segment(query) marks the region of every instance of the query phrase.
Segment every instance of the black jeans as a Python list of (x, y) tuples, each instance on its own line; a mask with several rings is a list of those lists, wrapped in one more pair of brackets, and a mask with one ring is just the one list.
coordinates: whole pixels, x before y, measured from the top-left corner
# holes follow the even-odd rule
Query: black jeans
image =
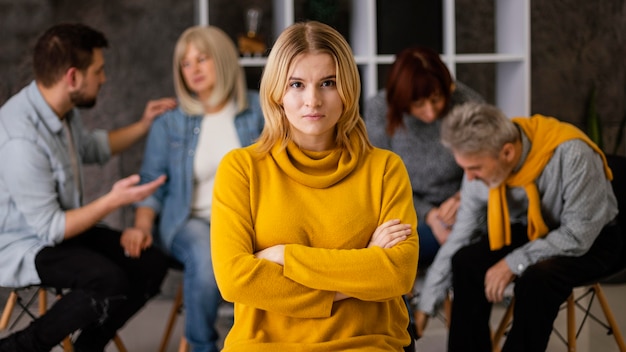
[[(520, 351), (545, 351), (548, 343), (554, 321), (558, 314), (560, 306), (571, 293), (573, 288), (609, 273), (619, 263), (623, 242), (619, 227), (611, 225), (604, 228), (588, 252), (580, 257), (554, 257), (539, 262), (529, 267), (516, 279), (514, 288), (515, 302), (513, 324), (503, 347), (503, 352)], [(528, 241), (525, 226), (512, 226), (512, 244), (496, 251), (490, 251), (487, 236), (475, 243), (461, 249), (454, 255), (452, 261), (454, 297), (453, 301), (448, 344), (448, 352), (461, 351), (492, 351), (489, 323), (492, 304), (486, 300), (484, 289), (484, 278), (487, 270), (510, 252)]]
[(43, 286), (57, 288), (70, 289), (43, 316), (37, 319), (24, 330), (14, 335), (20, 351), (49, 351), (67, 335), (81, 329), (82, 331), (74, 345), (76, 351), (102, 351), (108, 342), (115, 334), (149, 299), (159, 292), (161, 284), (168, 268), (166, 256), (154, 247), (144, 251), (138, 259), (126, 257), (120, 243), (121, 232), (103, 227), (95, 227), (80, 235), (53, 247), (46, 247), (37, 254), (35, 264)]

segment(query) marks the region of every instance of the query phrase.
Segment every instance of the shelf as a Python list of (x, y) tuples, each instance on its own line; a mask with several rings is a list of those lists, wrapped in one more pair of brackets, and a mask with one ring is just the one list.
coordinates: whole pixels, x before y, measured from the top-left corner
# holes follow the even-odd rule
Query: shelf
[[(494, 77), (491, 83), (494, 88), (489, 102), (498, 106), (509, 116), (528, 116), (530, 112), (530, 0), (493, 0), (493, 7), (488, 9), (493, 12), (493, 53), (457, 53), (456, 0), (440, 0), (442, 8), (436, 14), (442, 16), (442, 29), (433, 31), (441, 34), (442, 59), (447, 65), (453, 77), (457, 78), (457, 65), (478, 65), (491, 64)], [(377, 0), (339, 0), (350, 9), (349, 31), (348, 40), (352, 48), (362, 78), (362, 100), (372, 96), (385, 84), (383, 74), (394, 61), (395, 54), (379, 54), (378, 47), (379, 42), (377, 25), (378, 7), (383, 8), (382, 3), (377, 6)], [(272, 0), (272, 6), (265, 9), (270, 13), (273, 33), (279, 33), (295, 21), (296, 13), (301, 13), (302, 0)], [(256, 80), (266, 61), (266, 57), (243, 57), (239, 60), (241, 65), (252, 70)], [(200, 13), (196, 16), (199, 24), (208, 24), (211, 1), (225, 5), (219, 0), (194, 0)], [(388, 28), (394, 24), (385, 17), (384, 25)], [(418, 5), (405, 0), (407, 8)], [(229, 6), (237, 6), (237, 0), (230, 0)], [(461, 9), (463, 16), (469, 16), (466, 9)], [(397, 26), (408, 26), (402, 20)], [(391, 28), (396, 31), (402, 32), (402, 28)]]
[(242, 66), (247, 67), (261, 67), (265, 66), (267, 59), (266, 57), (240, 57), (239, 62)]
[[(513, 62), (521, 62), (525, 60), (524, 56), (520, 54), (458, 54), (453, 57), (454, 62), (459, 63), (490, 63)], [(443, 61), (448, 61), (447, 57), (442, 57)]]

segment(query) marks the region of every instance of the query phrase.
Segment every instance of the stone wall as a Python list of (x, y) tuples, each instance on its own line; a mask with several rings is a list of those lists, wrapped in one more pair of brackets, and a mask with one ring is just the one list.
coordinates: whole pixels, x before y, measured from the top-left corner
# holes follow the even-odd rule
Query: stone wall
[[(109, 39), (109, 47), (105, 52), (105, 65), (107, 80), (98, 97), (98, 102), (93, 109), (81, 111), (85, 125), (91, 128), (115, 129), (139, 119), (148, 100), (165, 96), (173, 96), (171, 58), (176, 40), (181, 33), (195, 22), (194, 1), (152, 0), (103, 0), (91, 1), (63, 0), (50, 1), (32, 0), (0, 0), (0, 78), (0, 105), (32, 80), (31, 59), (32, 49), (38, 36), (50, 26), (60, 22), (82, 22), (102, 31)], [(103, 166), (90, 166), (85, 169), (85, 193), (87, 202), (108, 192), (115, 181), (138, 171), (144, 147), (142, 142), (110, 160)], [(132, 211), (128, 207), (110, 215), (105, 221), (115, 227), (132, 222)]]
[[(605, 151), (612, 153), (618, 133), (623, 135), (624, 131), (618, 131), (620, 121), (626, 117), (626, 0), (585, 1), (579, 0), (532, 1), (532, 32), (531, 36), (532, 58), (532, 112), (551, 115), (584, 127), (585, 108), (591, 89), (595, 86), (597, 90), (597, 106), (603, 125)], [(620, 155), (626, 151), (624, 140), (618, 149)]]
[[(195, 1), (152, 0), (96, 0), (87, 2), (75, 0), (0, 0), (0, 105), (31, 80), (30, 57), (34, 41), (50, 25), (63, 21), (81, 21), (103, 31), (110, 41), (110, 48), (105, 51), (107, 82), (103, 88), (95, 108), (83, 112), (86, 126), (110, 129), (119, 127), (138, 119), (148, 99), (172, 95), (171, 57), (175, 41), (182, 31), (196, 22)], [(598, 92), (597, 105), (604, 127), (606, 149), (611, 152), (617, 136), (619, 123), (626, 114), (626, 2), (622, 0), (605, 0), (597, 2), (578, 0), (536, 1), (531, 2), (532, 82), (532, 112), (552, 115), (584, 128), (585, 103), (594, 84)], [(493, 50), (493, 1), (457, 0), (457, 45), (460, 52), (488, 52)], [(142, 157), (143, 143), (101, 166), (91, 166), (86, 169), (86, 198), (90, 200), (109, 191), (114, 181), (137, 171)], [(260, 6), (264, 11), (263, 27), (271, 27), (271, 7), (268, 0), (211, 0), (210, 22), (220, 24), (233, 38), (244, 31), (243, 19), (244, 9), (251, 6)], [(480, 65), (460, 65), (457, 71), (458, 78), (476, 89), (492, 101), (494, 94), (494, 65)], [(106, 221), (115, 227), (132, 223), (132, 213), (128, 208), (111, 215)], [(251, 75), (258, 77), (261, 69), (251, 69)], [(618, 152), (623, 155), (626, 149), (623, 141)], [(466, 16), (467, 13), (479, 13), (480, 16)], [(305, 0), (296, 0), (298, 7)]]

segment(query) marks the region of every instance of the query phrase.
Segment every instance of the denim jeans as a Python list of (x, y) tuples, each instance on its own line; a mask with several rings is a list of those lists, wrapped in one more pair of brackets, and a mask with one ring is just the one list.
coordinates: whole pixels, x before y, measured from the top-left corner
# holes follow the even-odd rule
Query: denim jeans
[(101, 351), (120, 328), (153, 296), (159, 292), (161, 284), (167, 270), (166, 256), (157, 248), (149, 248), (137, 259), (126, 257), (120, 243), (120, 232), (103, 227), (95, 227), (76, 237), (68, 240), (56, 246), (43, 248), (35, 257), (35, 264), (43, 286), (55, 288), (70, 289), (44, 315), (34, 321), (25, 329), (10, 336), (12, 347), (21, 352), (49, 351), (65, 337), (79, 329), (83, 329), (74, 345), (76, 351)]
[(221, 297), (215, 278), (211, 258), (210, 231), (210, 225), (207, 221), (196, 218), (190, 218), (179, 232), (175, 234), (170, 250), (170, 254), (184, 265), (183, 282), (183, 302), (185, 307), (185, 336), (191, 346), (191, 352), (211, 352), (218, 351), (216, 344), (218, 333), (215, 327), (219, 305), (221, 301)]
[(419, 257), (418, 270), (428, 267), (432, 262), (438, 251), (440, 246), (432, 231), (432, 229), (427, 225), (425, 221), (420, 221), (417, 229), (419, 240)]

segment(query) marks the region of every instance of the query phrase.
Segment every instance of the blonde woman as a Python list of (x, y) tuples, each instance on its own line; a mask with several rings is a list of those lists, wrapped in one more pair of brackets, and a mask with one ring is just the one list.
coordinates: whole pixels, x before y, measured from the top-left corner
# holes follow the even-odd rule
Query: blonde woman
[(280, 35), (271, 51), (262, 77), (260, 95), (266, 124), (258, 142), (250, 147), (234, 150), (224, 157), (216, 175), (212, 217), (212, 254), (217, 282), (225, 299), (235, 303), (235, 323), (225, 341), (224, 351), (399, 351), (411, 342), (407, 329), (408, 317), (402, 295), (411, 291), (416, 272), (418, 254), (417, 223), (407, 171), (398, 155), (371, 146), (358, 107), (360, 84), (358, 72), (350, 47), (337, 31), (318, 21), (293, 24)]
[(142, 182), (148, 182), (162, 175), (167, 175), (167, 182), (150, 197), (137, 205), (135, 225), (125, 231), (122, 243), (130, 256), (136, 256), (154, 240), (168, 253), (184, 265), (184, 275), (185, 335), (194, 352), (217, 351), (218, 332), (214, 327), (221, 298), (214, 279), (210, 246), (210, 217), (212, 210), (212, 195), (216, 168), (223, 155), (232, 149), (252, 144), (262, 130), (263, 120), (258, 99), (258, 94), (247, 90), (243, 72), (238, 62), (238, 54), (232, 41), (222, 30), (211, 26), (196, 26), (185, 31), (176, 44), (173, 61), (175, 87), (180, 107), (163, 114), (154, 122), (148, 138), (141, 173)]

